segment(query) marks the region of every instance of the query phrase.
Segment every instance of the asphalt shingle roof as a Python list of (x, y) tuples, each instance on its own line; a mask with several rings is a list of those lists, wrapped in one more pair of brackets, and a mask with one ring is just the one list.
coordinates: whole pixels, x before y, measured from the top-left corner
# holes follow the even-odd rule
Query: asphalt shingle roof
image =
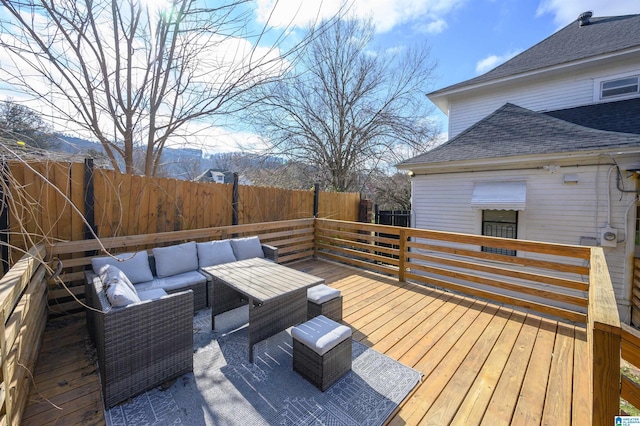
[(461, 82), (433, 92), (433, 94), (498, 79), (562, 64), (620, 51), (631, 48), (640, 46), (640, 14), (610, 17), (592, 17), (590, 24), (580, 27), (577, 21), (573, 22), (532, 47), (490, 71), (475, 78)]
[(508, 103), (491, 114), (448, 141), (428, 152), (400, 163), (398, 166), (470, 160), (499, 158), (515, 156), (551, 154), (632, 147), (640, 147), (640, 135), (599, 130), (582, 126)]
[(559, 110), (545, 112), (545, 114), (554, 117), (579, 125), (596, 129), (610, 131), (628, 133), (640, 134), (640, 98), (636, 98), (622, 101), (595, 104)]

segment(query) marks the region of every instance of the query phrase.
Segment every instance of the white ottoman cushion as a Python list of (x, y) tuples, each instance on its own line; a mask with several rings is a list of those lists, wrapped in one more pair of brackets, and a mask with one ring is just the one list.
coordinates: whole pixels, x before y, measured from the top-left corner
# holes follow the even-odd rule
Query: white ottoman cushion
[(335, 298), (340, 297), (341, 293), (340, 290), (332, 288), (323, 284), (322, 284), (309, 288), (307, 291), (307, 296), (308, 300), (314, 303), (319, 305)]
[(308, 347), (315, 351), (318, 355), (322, 356), (337, 345), (346, 339), (351, 337), (352, 332), (350, 327), (340, 324), (322, 315), (320, 315), (297, 326), (292, 328), (291, 334), (293, 338), (304, 344)]

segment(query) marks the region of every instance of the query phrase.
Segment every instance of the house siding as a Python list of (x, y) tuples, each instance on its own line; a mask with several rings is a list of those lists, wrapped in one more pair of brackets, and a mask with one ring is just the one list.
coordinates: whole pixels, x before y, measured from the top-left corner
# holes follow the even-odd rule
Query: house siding
[[(413, 177), (413, 222), (417, 228), (476, 234), (481, 234), (481, 210), (471, 208), (471, 199), (475, 182), (509, 180), (525, 180), (527, 184), (527, 194), (526, 209), (518, 213), (518, 239), (578, 245), (583, 237), (599, 239), (599, 229), (607, 223), (609, 198), (611, 204), (610, 226), (618, 229), (620, 240), (624, 237), (625, 210), (636, 194), (629, 193), (621, 194), (615, 187), (615, 173), (609, 174), (610, 164), (563, 167), (552, 173), (540, 166), (523, 170), (436, 174)], [(614, 288), (623, 320), (628, 317), (629, 291), (628, 282), (632, 265), (625, 257), (625, 244), (620, 244), (615, 248), (604, 248)], [(564, 174), (574, 174), (578, 176), (578, 183), (564, 183)], [(532, 253), (518, 253), (531, 258), (540, 256)], [(626, 185), (631, 188), (635, 183), (627, 180)], [(608, 177), (611, 193), (609, 197), (607, 182)], [(633, 228), (628, 232), (633, 236)]]
[(561, 109), (591, 104), (594, 102), (594, 82), (599, 79), (630, 73), (640, 73), (640, 68), (637, 63), (622, 63), (615, 67), (605, 66), (592, 67), (563, 75), (550, 78), (538, 77), (534, 79), (528, 79), (525, 83), (505, 85), (499, 88), (493, 87), (488, 89), (466, 92), (460, 95), (452, 95), (449, 99), (449, 138), (452, 138), (508, 102), (537, 112)]

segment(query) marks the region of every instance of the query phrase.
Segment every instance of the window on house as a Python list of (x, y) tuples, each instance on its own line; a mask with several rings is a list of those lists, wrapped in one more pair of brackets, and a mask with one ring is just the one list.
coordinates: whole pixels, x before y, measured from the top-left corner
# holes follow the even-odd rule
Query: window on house
[(632, 76), (614, 80), (604, 81), (601, 84), (601, 99), (603, 99), (625, 95), (638, 93), (640, 88), (639, 81), (639, 76)]
[[(517, 237), (517, 226), (518, 212), (514, 210), (483, 210), (482, 215), (482, 235), (516, 239)], [(505, 249), (483, 246), (481, 251), (490, 253), (507, 255), (512, 256), (516, 256), (516, 250)]]

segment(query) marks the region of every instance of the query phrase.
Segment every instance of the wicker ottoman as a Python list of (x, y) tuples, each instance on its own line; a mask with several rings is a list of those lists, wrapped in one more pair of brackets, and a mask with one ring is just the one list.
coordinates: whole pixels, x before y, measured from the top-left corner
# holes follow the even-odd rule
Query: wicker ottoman
[(319, 315), (323, 315), (338, 322), (342, 320), (343, 299), (340, 291), (322, 284), (310, 288), (307, 292), (307, 319), (311, 319)]
[(350, 328), (340, 324), (324, 316), (320, 315), (300, 325), (293, 328), (291, 333), (293, 340), (293, 369), (323, 392), (351, 369), (352, 353), (352, 333)]

